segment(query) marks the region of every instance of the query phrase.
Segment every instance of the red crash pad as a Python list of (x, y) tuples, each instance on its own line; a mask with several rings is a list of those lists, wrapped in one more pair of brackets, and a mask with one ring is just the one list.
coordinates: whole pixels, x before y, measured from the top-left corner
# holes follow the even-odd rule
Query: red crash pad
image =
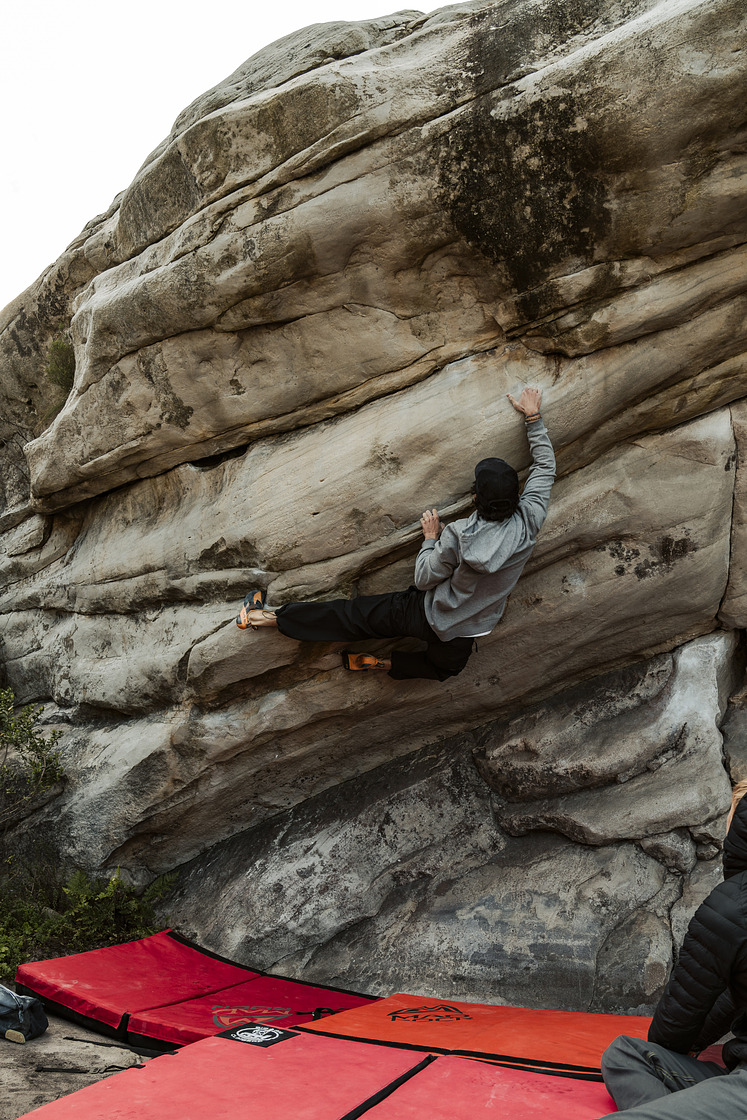
[(134, 1044), (156, 1042), (182, 1046), (241, 1023), (258, 1022), (284, 1027), (311, 1022), (315, 1014), (330, 1014), (371, 1002), (371, 998), (344, 991), (317, 986), (304, 982), (263, 975), (241, 984), (192, 1000), (133, 1014), (128, 1022), (127, 1039)]
[(36, 995), (63, 1013), (67, 1010), (99, 1027), (103, 1025), (118, 1031), (124, 1030), (123, 1018), (129, 1013), (187, 1000), (242, 983), (261, 974), (200, 950), (169, 930), (139, 940), (65, 957), (20, 965), (15, 980), (28, 993)]
[[(235, 1037), (216, 1036), (202, 1040), (171, 1054), (156, 1057), (139, 1069), (129, 1069), (26, 1114), (38, 1120), (181, 1120), (203, 1120), (207, 1117), (251, 1116), (269, 1120), (351, 1120), (383, 1094), (422, 1065), (423, 1057), (410, 1051), (303, 1035), (264, 1025), (248, 1025), (231, 1031)], [(242, 1034), (255, 1041), (240, 1041)]]
[(397, 994), (376, 1002), (306, 1026), (304, 1030), (443, 1053), (454, 1052), (510, 1062), (527, 1066), (545, 1066), (599, 1076), (601, 1055), (612, 1040), (622, 1033), (645, 1038), (651, 1021), (649, 1017), (613, 1015), (530, 1009), (431, 999), (415, 995)]
[(157, 1049), (194, 1042), (243, 1021), (277, 1021), (287, 1025), (311, 1021), (314, 1013), (327, 1013), (371, 1002), (372, 997), (266, 974), (229, 962), (194, 945), (169, 930), (137, 941), (66, 957), (21, 965), (15, 978), (21, 992), (39, 996), (50, 1010), (135, 1044), (152, 1045)]
[(459, 1057), (445, 1056), (438, 1058), (383, 1101), (374, 1105), (366, 1115), (366, 1120), (469, 1120), (485, 1116), (495, 1120), (503, 1117), (512, 1120), (590, 1120), (618, 1111), (603, 1085), (594, 1082), (500, 1067)]

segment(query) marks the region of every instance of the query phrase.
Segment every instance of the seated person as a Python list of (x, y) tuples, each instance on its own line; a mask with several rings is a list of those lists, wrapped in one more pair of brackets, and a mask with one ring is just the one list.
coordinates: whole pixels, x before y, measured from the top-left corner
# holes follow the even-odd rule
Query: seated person
[[(602, 1060), (604, 1082), (617, 1107), (633, 1120), (747, 1120), (747, 799), (747, 781), (735, 786), (723, 855), (725, 881), (717, 886), (700, 906), (691, 921), (676, 964), (654, 1014), (647, 1041), (620, 1035), (606, 1050)], [(731, 1029), (735, 1036), (722, 1047), (726, 1069), (714, 1062), (700, 1061), (696, 1054), (722, 1037)]]

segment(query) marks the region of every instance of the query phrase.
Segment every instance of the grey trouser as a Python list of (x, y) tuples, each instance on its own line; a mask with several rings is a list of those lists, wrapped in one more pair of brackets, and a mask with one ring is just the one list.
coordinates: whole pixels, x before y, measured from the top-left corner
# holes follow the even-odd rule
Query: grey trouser
[[(648, 1041), (620, 1035), (605, 1051), (601, 1065), (605, 1085), (620, 1111), (625, 1111), (626, 1120), (747, 1120), (747, 1067), (741, 1065), (731, 1073), (715, 1063), (703, 1061), (671, 1051)], [(608, 1114), (613, 1118), (618, 1114)]]

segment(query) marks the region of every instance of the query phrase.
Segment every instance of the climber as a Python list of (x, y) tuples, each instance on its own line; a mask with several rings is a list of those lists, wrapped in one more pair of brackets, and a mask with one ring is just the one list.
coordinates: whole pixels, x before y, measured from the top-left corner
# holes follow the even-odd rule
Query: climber
[[(734, 789), (723, 856), (725, 881), (714, 888), (692, 917), (679, 957), (652, 1019), (647, 1041), (622, 1035), (609, 1046), (601, 1059), (604, 1082), (618, 1109), (630, 1120), (743, 1120), (747, 1115), (747, 798), (747, 782), (740, 782)], [(730, 1030), (736, 1035), (721, 1048), (726, 1069), (717, 1063), (698, 1059), (695, 1055), (724, 1036)], [(615, 1112), (601, 1120), (614, 1120)]]
[(426, 510), (420, 520), (424, 539), (415, 563), (415, 585), (403, 591), (328, 601), (294, 602), (273, 610), (266, 605), (262, 591), (249, 592), (236, 622), (240, 629), (275, 627), (286, 636), (301, 641), (357, 641), (368, 638), (414, 637), (427, 643), (422, 652), (392, 651), (389, 657), (346, 651), (342, 654), (344, 668), (351, 670), (385, 669), (394, 680), (421, 678), (443, 681), (461, 672), (469, 659), (475, 639), (489, 634), (503, 615), (507, 599), (532, 552), (546, 513), (556, 470), (553, 450), (540, 414), (541, 390), (525, 387), (518, 400), (506, 395), (516, 411), (524, 415), (533, 463), (520, 498), (517, 472), (500, 458), (482, 459), (475, 468), (474, 495), (476, 510), (470, 517), (442, 526), (436, 509)]

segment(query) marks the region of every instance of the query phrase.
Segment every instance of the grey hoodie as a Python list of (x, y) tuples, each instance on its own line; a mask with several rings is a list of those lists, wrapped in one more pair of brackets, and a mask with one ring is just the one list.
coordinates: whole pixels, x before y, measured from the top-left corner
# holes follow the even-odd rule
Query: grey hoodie
[(429, 624), (442, 641), (448, 641), (456, 637), (479, 636), (492, 630), (503, 614), (507, 600), (532, 552), (540, 529), (546, 517), (551, 489), (555, 476), (555, 456), (544, 423), (541, 419), (526, 426), (533, 462), (516, 511), (509, 519), (501, 522), (489, 521), (474, 513), (445, 527), (438, 541), (425, 539), (416, 560), (414, 585), (425, 592), (425, 611)]

